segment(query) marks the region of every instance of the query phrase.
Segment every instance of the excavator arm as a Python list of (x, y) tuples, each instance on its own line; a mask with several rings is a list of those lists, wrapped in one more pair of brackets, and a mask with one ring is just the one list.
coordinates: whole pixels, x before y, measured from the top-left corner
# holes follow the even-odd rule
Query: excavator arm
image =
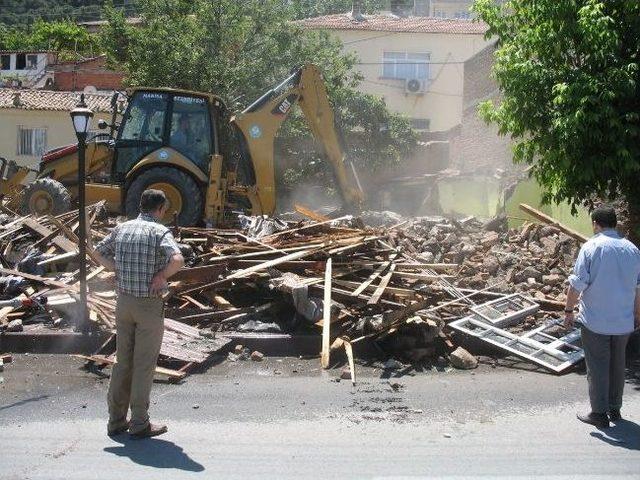
[(351, 181), (346, 170), (344, 154), (335, 127), (333, 110), (329, 102), (324, 81), (318, 68), (313, 65), (305, 65), (297, 70), (282, 83), (265, 94), (231, 120), (238, 127), (244, 138), (253, 167), (256, 181), (254, 190), (247, 195), (251, 201), (253, 214), (272, 214), (275, 210), (276, 200), (274, 153), (274, 143), (276, 135), (282, 123), (288, 116), (294, 104), (298, 103), (315, 138), (323, 147), (325, 155), (330, 163), (345, 207), (352, 210), (359, 210), (364, 200), (364, 194), (353, 169), (355, 182)]

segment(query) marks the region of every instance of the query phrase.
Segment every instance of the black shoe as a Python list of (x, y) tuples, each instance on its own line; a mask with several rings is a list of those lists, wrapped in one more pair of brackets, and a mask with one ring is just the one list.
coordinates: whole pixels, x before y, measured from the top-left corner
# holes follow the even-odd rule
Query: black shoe
[(129, 427), (130, 426), (126, 425), (114, 429), (112, 430), (108, 430), (106, 434), (110, 437), (114, 437), (125, 433), (128, 431)]
[(622, 419), (620, 409), (612, 409), (609, 413), (609, 420), (613, 422), (618, 421)]
[(597, 413), (591, 412), (587, 414), (577, 414), (577, 418), (581, 421), (588, 424), (595, 426), (597, 428), (610, 428), (609, 420), (608, 416), (603, 413)]

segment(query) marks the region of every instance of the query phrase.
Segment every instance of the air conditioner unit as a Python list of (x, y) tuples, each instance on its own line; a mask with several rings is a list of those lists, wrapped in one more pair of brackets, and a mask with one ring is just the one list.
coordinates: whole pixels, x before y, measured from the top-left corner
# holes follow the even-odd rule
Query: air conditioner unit
[(426, 80), (422, 79), (405, 79), (405, 93), (417, 95), (418, 94), (423, 94), (426, 90)]

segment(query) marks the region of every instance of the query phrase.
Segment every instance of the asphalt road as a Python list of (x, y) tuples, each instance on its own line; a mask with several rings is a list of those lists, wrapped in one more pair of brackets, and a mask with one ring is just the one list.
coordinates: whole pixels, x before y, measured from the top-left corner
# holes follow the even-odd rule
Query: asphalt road
[(108, 380), (79, 369), (80, 362), (67, 356), (41, 355), (18, 355), (5, 369), (0, 390), (0, 479), (152, 479), (213, 478), (217, 479), (452, 478), (640, 478), (640, 374), (630, 373), (623, 412), (626, 419), (607, 431), (599, 431), (575, 420), (575, 412), (586, 409), (586, 380), (580, 372), (558, 377), (515, 364), (493, 368), (487, 364), (472, 372), (451, 371), (399, 372), (389, 376), (380, 369), (358, 366), (359, 380), (355, 388), (347, 381), (336, 382), (340, 370), (320, 371), (317, 360), (271, 359), (264, 362), (220, 363), (178, 385), (156, 384), (152, 393), (152, 419), (168, 423), (170, 433), (152, 440), (132, 441), (126, 435), (114, 440), (106, 437), (105, 397)]

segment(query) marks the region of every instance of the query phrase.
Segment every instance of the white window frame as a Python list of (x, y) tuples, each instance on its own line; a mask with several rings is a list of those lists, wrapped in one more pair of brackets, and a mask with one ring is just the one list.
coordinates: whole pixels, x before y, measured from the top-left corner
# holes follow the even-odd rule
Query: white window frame
[[(382, 78), (398, 80), (417, 79), (429, 82), (431, 73), (430, 64), (431, 52), (409, 52), (383, 51), (382, 72)], [(406, 75), (399, 73), (398, 65), (404, 66), (411, 65), (414, 67), (412, 74)], [(418, 67), (423, 65), (427, 67), (424, 76), (421, 76)], [(393, 73), (389, 75), (388, 67), (392, 67)], [(418, 59), (414, 57), (425, 57), (422, 59)]]
[(17, 128), (17, 135), (16, 152), (17, 156), (34, 156), (38, 157), (44, 154), (47, 150), (47, 127), (35, 127), (20, 125)]

